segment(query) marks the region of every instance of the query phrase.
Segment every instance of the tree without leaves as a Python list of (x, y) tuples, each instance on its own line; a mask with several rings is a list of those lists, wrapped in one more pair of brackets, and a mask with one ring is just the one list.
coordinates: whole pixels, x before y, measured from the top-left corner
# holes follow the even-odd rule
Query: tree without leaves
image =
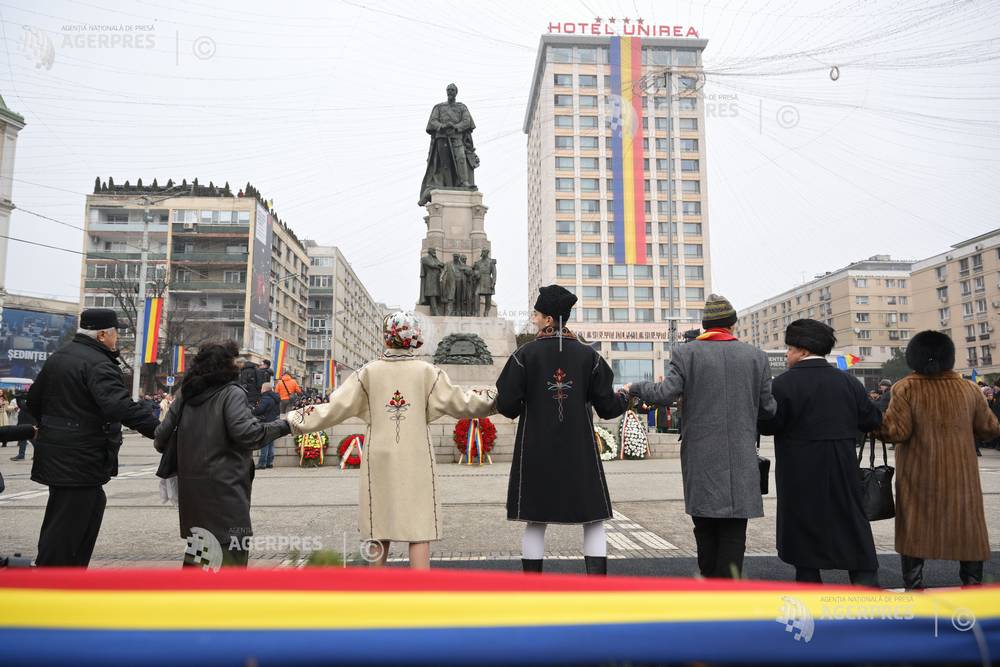
[[(119, 348), (121, 358), (129, 373), (133, 372), (132, 366), (134, 355), (137, 324), (144, 310), (145, 304), (138, 304), (138, 280), (128, 276), (125, 270), (120, 276), (116, 270), (116, 275), (108, 280), (104, 290), (114, 297), (119, 314), (124, 321), (120, 323), (126, 334), (131, 335), (131, 342), (120, 341)], [(166, 293), (168, 286), (164, 265), (152, 265), (147, 276), (146, 297), (161, 297)], [(119, 263), (118, 267), (136, 266), (135, 264)]]

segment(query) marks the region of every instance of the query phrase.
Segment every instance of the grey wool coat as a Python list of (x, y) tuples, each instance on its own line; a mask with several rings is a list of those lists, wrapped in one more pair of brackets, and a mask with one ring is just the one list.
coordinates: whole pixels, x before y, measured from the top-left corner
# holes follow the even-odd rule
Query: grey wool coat
[(763, 351), (736, 340), (697, 340), (675, 346), (668, 373), (662, 383), (640, 382), (631, 385), (629, 392), (649, 404), (668, 405), (679, 398), (683, 399), (681, 458), (685, 511), (691, 516), (717, 518), (751, 518), (764, 516), (756, 449), (758, 419), (767, 419), (774, 415), (777, 405), (771, 393), (771, 376), (766, 355)]

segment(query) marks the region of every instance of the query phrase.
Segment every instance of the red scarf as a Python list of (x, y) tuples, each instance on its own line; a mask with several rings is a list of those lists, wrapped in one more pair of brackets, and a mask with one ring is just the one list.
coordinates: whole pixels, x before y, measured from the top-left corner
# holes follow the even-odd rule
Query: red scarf
[(710, 328), (696, 338), (695, 340), (727, 341), (736, 341), (738, 339), (725, 329), (719, 328)]

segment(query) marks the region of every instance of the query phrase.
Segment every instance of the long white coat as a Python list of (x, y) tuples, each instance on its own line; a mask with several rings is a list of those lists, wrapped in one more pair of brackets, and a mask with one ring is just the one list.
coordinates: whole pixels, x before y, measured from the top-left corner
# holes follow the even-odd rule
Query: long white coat
[(289, 421), (296, 434), (319, 431), (355, 416), (368, 424), (360, 473), (359, 508), (359, 528), (363, 539), (420, 542), (440, 539), (442, 514), (436, 486), (433, 446), (428, 431), (428, 423), (446, 415), (458, 418), (486, 417), (492, 411), (493, 401), (485, 396), (453, 385), (444, 371), (430, 364), (416, 359), (407, 350), (387, 350), (382, 358), (366, 365), (353, 374), (332, 394), (328, 403), (316, 406), (307, 414), (300, 410), (289, 413)]

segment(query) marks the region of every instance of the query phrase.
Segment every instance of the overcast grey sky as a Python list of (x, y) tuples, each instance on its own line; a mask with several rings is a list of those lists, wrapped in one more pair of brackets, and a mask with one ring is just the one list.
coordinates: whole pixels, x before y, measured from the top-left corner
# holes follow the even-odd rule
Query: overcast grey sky
[[(415, 302), (423, 210), (415, 206), (429, 141), (423, 129), (432, 105), (444, 99), (445, 84), (455, 81), (477, 124), (478, 182), (490, 209), (485, 222), (500, 266), (496, 300), (503, 311), (528, 309), (526, 262), (526, 156), (522, 123), (538, 42), (550, 21), (590, 21), (597, 17), (644, 18), (648, 23), (693, 26), (706, 38), (706, 132), (713, 288), (742, 308), (819, 273), (877, 253), (917, 259), (999, 226), (1000, 184), (1000, 2), (808, 2), (729, 0), (590, 2), (390, 2), (339, 0), (316, 2), (113, 0), (0, 0), (0, 94), (28, 122), (18, 141), (13, 200), (19, 207), (82, 226), (85, 197), (97, 176), (123, 181), (198, 178), (201, 183), (255, 184), (300, 237), (340, 246), (376, 300), (408, 308)], [(78, 299), (80, 257), (11, 242), (7, 279), (9, 291)], [(80, 250), (81, 232), (15, 210), (11, 236)], [(130, 49), (102, 36), (132, 35)]]

